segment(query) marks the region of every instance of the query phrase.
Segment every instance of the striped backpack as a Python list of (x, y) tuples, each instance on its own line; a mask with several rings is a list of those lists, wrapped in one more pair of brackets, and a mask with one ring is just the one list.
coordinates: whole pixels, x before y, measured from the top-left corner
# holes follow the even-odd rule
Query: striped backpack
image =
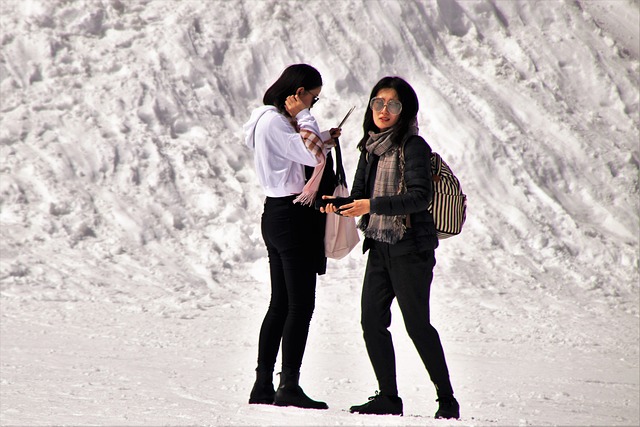
[(433, 180), (433, 198), (428, 208), (433, 216), (437, 233), (438, 239), (445, 239), (459, 234), (466, 219), (466, 196), (463, 192), (459, 181), (438, 153), (432, 151), (431, 160), (431, 165)]
[[(428, 207), (428, 210), (433, 216), (438, 239), (441, 240), (460, 234), (466, 218), (467, 197), (463, 192), (459, 181), (450, 168), (438, 153), (432, 151), (431, 160), (431, 167), (433, 183), (433, 198)], [(402, 144), (400, 154), (401, 169), (404, 170), (404, 144)]]

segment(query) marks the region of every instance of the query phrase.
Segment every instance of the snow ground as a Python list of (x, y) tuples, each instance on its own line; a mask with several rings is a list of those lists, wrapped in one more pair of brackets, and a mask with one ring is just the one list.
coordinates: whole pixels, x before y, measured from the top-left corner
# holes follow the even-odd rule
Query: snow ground
[[(640, 4), (637, 0), (569, 1), (332, 1), (5, 0), (0, 6), (0, 425), (29, 425), (640, 425), (639, 322), (640, 151), (639, 62)], [(258, 331), (268, 298), (267, 263), (258, 227), (262, 200), (249, 151), (242, 146), (241, 126), (283, 67), (294, 62), (309, 62), (321, 71), (326, 84), (314, 112), (323, 128), (333, 127), (351, 105), (358, 106), (342, 137), (347, 174), (354, 173), (362, 117), (370, 88), (382, 75), (401, 74), (414, 85), (421, 99), (420, 132), (456, 171), (470, 200), (464, 234), (440, 244), (432, 300), (433, 321), (441, 334), (462, 413), (460, 422), (434, 420), (435, 393), (395, 310), (393, 326), (405, 417), (357, 416), (345, 411), (373, 394), (376, 386), (359, 330), (359, 292), (365, 259), (358, 248), (343, 260), (330, 261), (328, 274), (319, 279), (316, 309), (300, 382), (312, 397), (328, 401), (328, 412), (246, 405), (253, 379)]]

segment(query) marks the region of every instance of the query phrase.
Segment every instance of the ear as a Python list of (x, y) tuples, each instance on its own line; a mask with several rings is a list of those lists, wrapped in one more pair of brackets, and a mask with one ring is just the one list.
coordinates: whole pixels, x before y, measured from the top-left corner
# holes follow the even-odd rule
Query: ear
[(299, 96), (305, 91), (304, 87), (298, 87), (296, 91), (296, 95)]

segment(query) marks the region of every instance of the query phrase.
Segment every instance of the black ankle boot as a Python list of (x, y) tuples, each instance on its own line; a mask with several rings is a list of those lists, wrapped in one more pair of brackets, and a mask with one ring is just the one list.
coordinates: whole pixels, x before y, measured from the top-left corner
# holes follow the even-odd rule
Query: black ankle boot
[(455, 398), (451, 395), (441, 395), (437, 400), (439, 403), (439, 408), (436, 413), (435, 416), (436, 419), (460, 419), (460, 409), (459, 404)]
[(370, 397), (367, 403), (360, 405), (353, 406), (349, 409), (351, 413), (386, 415), (403, 415), (403, 404), (402, 399), (398, 396), (383, 395), (376, 391), (375, 395)]
[(275, 391), (273, 385), (273, 371), (268, 371), (256, 370), (256, 380), (250, 394), (249, 404), (274, 404)]
[(289, 372), (283, 371), (281, 374), (280, 384), (275, 394), (274, 404), (278, 406), (291, 406), (310, 409), (328, 409), (328, 405), (324, 402), (315, 401), (307, 396), (299, 385), (299, 372)]

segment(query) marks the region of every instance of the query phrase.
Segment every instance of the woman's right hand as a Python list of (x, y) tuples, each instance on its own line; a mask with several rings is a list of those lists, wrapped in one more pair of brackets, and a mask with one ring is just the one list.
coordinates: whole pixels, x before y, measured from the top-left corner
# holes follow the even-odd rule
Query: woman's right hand
[(351, 203), (341, 206), (339, 210), (336, 208), (335, 212), (342, 216), (349, 217), (361, 216), (370, 213), (370, 199), (358, 199)]
[[(321, 207), (320, 210), (323, 213), (336, 213), (337, 211), (336, 207), (332, 204), (330, 203), (325, 206), (327, 207)], [(322, 195), (322, 199), (325, 200), (335, 199), (335, 196)]]
[(291, 95), (286, 98), (285, 103), (285, 108), (291, 117), (296, 117), (298, 113), (299, 113), (307, 107), (297, 95)]
[[(370, 213), (370, 199), (358, 199), (351, 203), (343, 205), (339, 208), (337, 208), (331, 203), (327, 204), (325, 208), (320, 208), (320, 211), (324, 213), (334, 213), (343, 216), (350, 217), (361, 216)], [(326, 196), (326, 195), (322, 197), (325, 200), (335, 198), (334, 196)]]

